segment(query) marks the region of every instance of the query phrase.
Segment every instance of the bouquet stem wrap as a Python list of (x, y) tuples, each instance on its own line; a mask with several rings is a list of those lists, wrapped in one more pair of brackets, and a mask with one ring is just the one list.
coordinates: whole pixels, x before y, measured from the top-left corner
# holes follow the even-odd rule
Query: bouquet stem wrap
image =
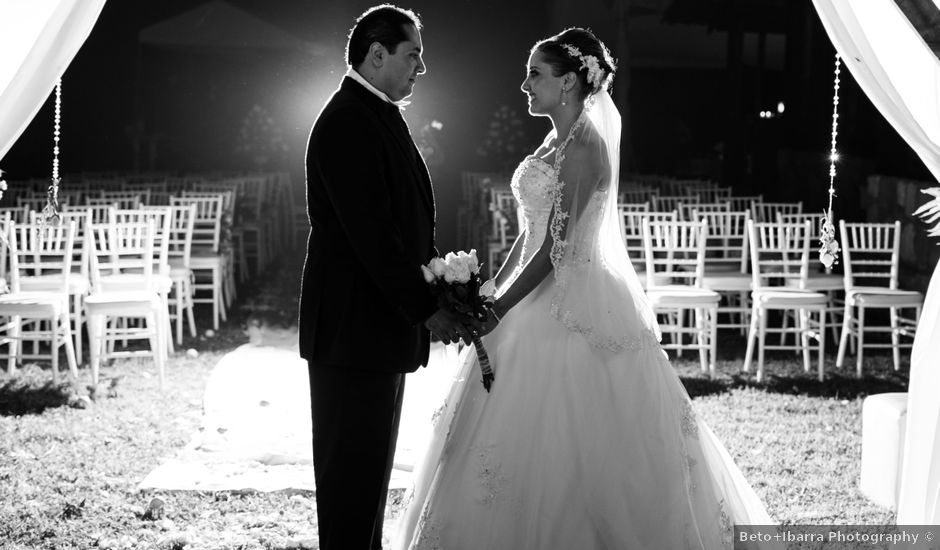
[(494, 374), (488, 355), (480, 337), (475, 335), (473, 338), (473, 342), (478, 358), (482, 375), (482, 384), (488, 393), (491, 389), (492, 384), (495, 378)]

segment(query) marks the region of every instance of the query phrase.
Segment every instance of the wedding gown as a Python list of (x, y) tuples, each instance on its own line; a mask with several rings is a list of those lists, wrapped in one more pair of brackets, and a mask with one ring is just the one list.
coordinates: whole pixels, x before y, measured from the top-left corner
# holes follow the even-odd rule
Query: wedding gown
[[(466, 349), (450, 394), (435, 419), (435, 432), (423, 463), (419, 463), (413, 494), (400, 522), (395, 549), (652, 549), (663, 550), (731, 548), (732, 524), (772, 524), (762, 504), (719, 441), (695, 413), (689, 397), (651, 330), (637, 336), (638, 344), (617, 352), (589, 343), (591, 335), (572, 330), (550, 314), (554, 284), (551, 275), (507, 313), (495, 330), (483, 339), (497, 377), (490, 393), (485, 392), (473, 348)], [(530, 156), (516, 169), (511, 187), (523, 211), (526, 231), (521, 266), (545, 238), (553, 203), (551, 190), (558, 180), (557, 168)], [(590, 294), (597, 300), (605, 299), (604, 288)]]

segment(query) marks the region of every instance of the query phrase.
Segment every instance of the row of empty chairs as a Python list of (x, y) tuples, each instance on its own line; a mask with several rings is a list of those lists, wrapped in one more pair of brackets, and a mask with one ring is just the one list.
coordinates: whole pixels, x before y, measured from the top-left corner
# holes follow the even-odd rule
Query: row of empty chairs
[[(670, 314), (661, 325), (664, 333), (675, 333), (677, 338), (663, 346), (681, 350), (690, 347), (700, 350), (703, 370), (714, 369), (714, 345), (722, 294), (732, 289), (748, 298), (736, 312), (747, 314), (748, 334), (744, 370), (749, 371), (756, 347), (758, 355), (757, 379), (763, 378), (764, 349), (792, 349), (803, 352), (804, 369), (810, 369), (810, 340), (816, 341), (818, 377), (822, 381), (824, 373), (825, 330), (832, 311), (832, 293), (819, 291), (821, 285), (812, 283), (811, 244), (816, 236), (812, 220), (755, 223), (745, 212), (731, 218), (744, 219), (748, 232), (740, 244), (741, 255), (731, 255), (731, 259), (749, 258), (750, 271), (707, 271), (709, 241), (725, 239), (720, 230), (712, 234), (708, 215), (697, 221), (681, 221), (654, 213), (641, 218), (645, 279), (648, 296), (658, 313)], [(891, 348), (895, 370), (900, 366), (900, 349), (910, 347), (924, 299), (920, 292), (898, 289), (898, 274), (900, 239), (900, 222), (888, 224), (847, 223), (840, 221), (845, 271), (840, 277), (844, 296), (836, 368), (843, 368), (847, 347), (851, 344), (856, 350), (856, 375), (862, 377), (864, 348)], [(891, 322), (886, 326), (865, 325), (865, 311), (875, 308), (886, 309)], [(768, 326), (769, 312), (777, 310), (785, 314), (783, 319), (795, 319), (792, 328), (785, 323), (778, 328)], [(865, 333), (885, 332), (890, 334), (891, 343), (865, 341)], [(780, 345), (766, 342), (766, 334), (774, 332), (781, 335)], [(686, 346), (682, 340), (682, 333), (692, 333), (695, 337), (693, 346)], [(692, 310), (694, 321), (684, 324), (681, 312)], [(796, 335), (795, 344), (787, 344), (783, 335)], [(905, 310), (912, 310), (914, 315), (904, 315)], [(706, 363), (706, 351), (711, 353)]]

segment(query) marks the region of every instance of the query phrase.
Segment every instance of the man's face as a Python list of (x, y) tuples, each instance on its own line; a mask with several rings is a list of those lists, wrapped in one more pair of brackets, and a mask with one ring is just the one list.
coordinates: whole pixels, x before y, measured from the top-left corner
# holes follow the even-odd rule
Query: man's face
[(394, 54), (388, 53), (382, 66), (377, 71), (376, 87), (386, 93), (392, 101), (399, 101), (411, 95), (417, 76), (426, 72), (426, 67), (422, 58), (423, 49), (420, 33), (412, 24), (404, 27), (408, 39), (398, 44)]

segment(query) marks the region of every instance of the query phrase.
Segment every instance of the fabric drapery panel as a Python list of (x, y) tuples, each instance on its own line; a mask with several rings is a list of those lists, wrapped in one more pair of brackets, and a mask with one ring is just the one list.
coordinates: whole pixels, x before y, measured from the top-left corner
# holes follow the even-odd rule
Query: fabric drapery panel
[(3, 0), (0, 4), (0, 63), (0, 160), (6, 154), (46, 100), (92, 29), (106, 0)]
[[(845, 65), (873, 104), (924, 162), (936, 179), (940, 180), (940, 62), (893, 0), (812, 0), (828, 34)], [(898, 524), (940, 524), (940, 401), (936, 390), (940, 385), (940, 268), (938, 265), (930, 284), (912, 352), (905, 439), (897, 519)]]

